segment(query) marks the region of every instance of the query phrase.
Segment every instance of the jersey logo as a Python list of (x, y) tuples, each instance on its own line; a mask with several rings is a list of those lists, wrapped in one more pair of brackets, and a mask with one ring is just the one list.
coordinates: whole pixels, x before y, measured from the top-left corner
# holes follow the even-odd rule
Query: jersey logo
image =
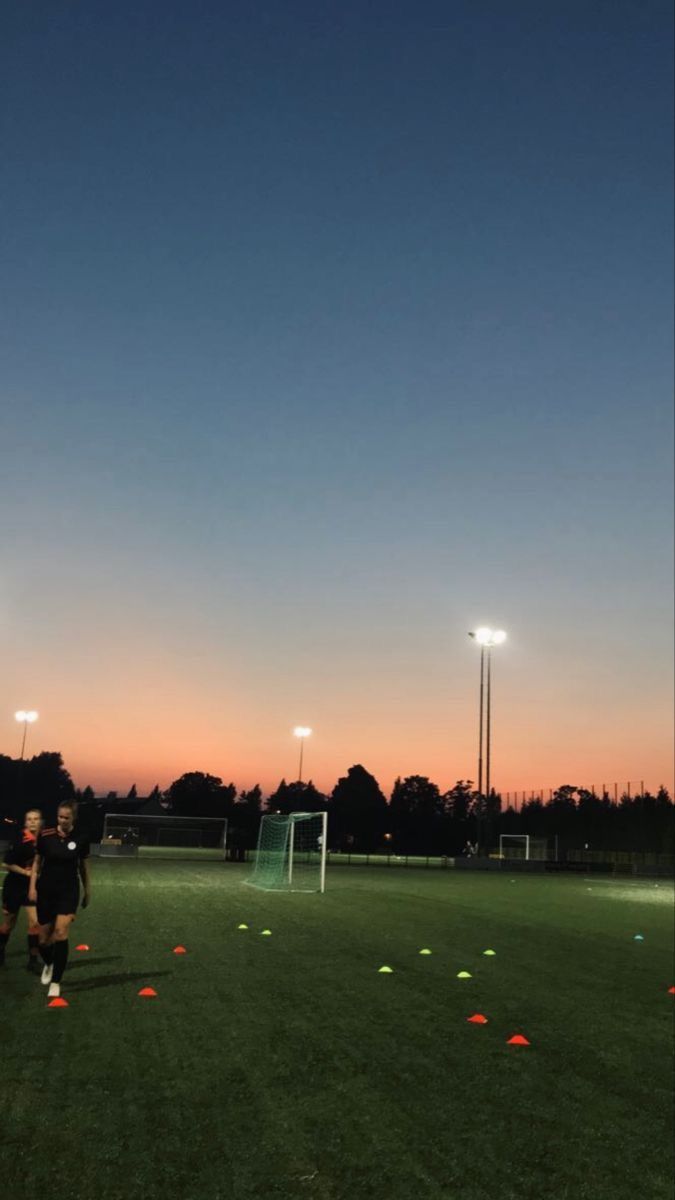
[(71, 851), (76, 849), (76, 843), (73, 841), (69, 841), (67, 847)]

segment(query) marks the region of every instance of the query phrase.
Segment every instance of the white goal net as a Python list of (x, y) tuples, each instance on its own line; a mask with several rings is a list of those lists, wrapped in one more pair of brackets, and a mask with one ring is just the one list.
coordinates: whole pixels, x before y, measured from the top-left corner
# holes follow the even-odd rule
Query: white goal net
[(324, 892), (327, 842), (327, 812), (314, 813), (267, 814), (262, 817), (261, 821), (253, 875), (245, 882), (265, 890), (308, 891)]

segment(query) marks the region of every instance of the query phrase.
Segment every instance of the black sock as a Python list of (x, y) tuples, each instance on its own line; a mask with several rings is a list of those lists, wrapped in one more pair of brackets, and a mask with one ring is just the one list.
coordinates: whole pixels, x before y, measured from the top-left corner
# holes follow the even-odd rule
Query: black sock
[(68, 939), (55, 942), (53, 949), (53, 969), (52, 982), (60, 983), (65, 969), (68, 957)]
[(38, 934), (28, 934), (27, 937), (28, 942), (29, 956), (32, 958), (36, 958), (38, 951)]
[(53, 953), (54, 949), (53, 945), (40, 943), (39, 948), (40, 955), (45, 965), (51, 965), (53, 961)]

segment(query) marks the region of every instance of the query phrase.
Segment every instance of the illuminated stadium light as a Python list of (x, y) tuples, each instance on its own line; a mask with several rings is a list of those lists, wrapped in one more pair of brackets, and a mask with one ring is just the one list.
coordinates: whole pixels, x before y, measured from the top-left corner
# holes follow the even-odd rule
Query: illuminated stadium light
[[(491, 710), (491, 648), (505, 643), (508, 634), (503, 630), (494, 630), (488, 627), (479, 627), (468, 635), (481, 646), (480, 677), (479, 723), (478, 796), (490, 796)], [(486, 782), (485, 793), (483, 793), (483, 734), (484, 724), (486, 732)], [(484, 706), (484, 690), (486, 682), (486, 703)], [(480, 844), (480, 815), (478, 840)]]
[(312, 729), (305, 726), (296, 726), (293, 731), (293, 733), (300, 741), (299, 771), (298, 776), (298, 782), (302, 782), (302, 774), (303, 758), (304, 742), (306, 738), (312, 734)]
[(15, 713), (15, 719), (20, 722), (28, 723), (32, 723), (36, 721), (38, 717), (38, 712), (31, 710), (28, 711), (20, 710)]
[(19, 722), (23, 724), (23, 731), (20, 760), (23, 760), (25, 748), (27, 729), (29, 724), (33, 723), (38, 719), (38, 715), (37, 711), (31, 710), (19, 710), (15, 712), (15, 719)]

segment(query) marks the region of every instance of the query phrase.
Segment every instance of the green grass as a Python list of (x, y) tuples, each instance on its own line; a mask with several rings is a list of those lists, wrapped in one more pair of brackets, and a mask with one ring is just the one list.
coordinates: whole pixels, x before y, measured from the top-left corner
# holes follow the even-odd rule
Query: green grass
[[(13, 1200), (44, 1195), (60, 1200), (291, 1200), (625, 1200), (672, 1200), (671, 1101), (673, 1009), (673, 891), (671, 885), (528, 876), (444, 871), (329, 870), (326, 895), (265, 894), (240, 885), (250, 869), (232, 864), (94, 861), (94, 903), (78, 917), (70, 943), (89, 942), (90, 954), (72, 953), (63, 991), (70, 1008), (49, 1011), (41, 985), (23, 970), (24, 937), (13, 936), (1, 975), (2, 1177)], [(530, 1038), (528, 1049), (504, 1044), (517, 1031)], [(158, 990), (157, 1000), (141, 1000), (136, 993), (146, 983)], [(490, 1018), (485, 1027), (466, 1024), (475, 1010)], [(177, 942), (188, 947), (185, 957), (171, 954)], [(394, 967), (393, 975), (377, 974), (384, 963)]]

